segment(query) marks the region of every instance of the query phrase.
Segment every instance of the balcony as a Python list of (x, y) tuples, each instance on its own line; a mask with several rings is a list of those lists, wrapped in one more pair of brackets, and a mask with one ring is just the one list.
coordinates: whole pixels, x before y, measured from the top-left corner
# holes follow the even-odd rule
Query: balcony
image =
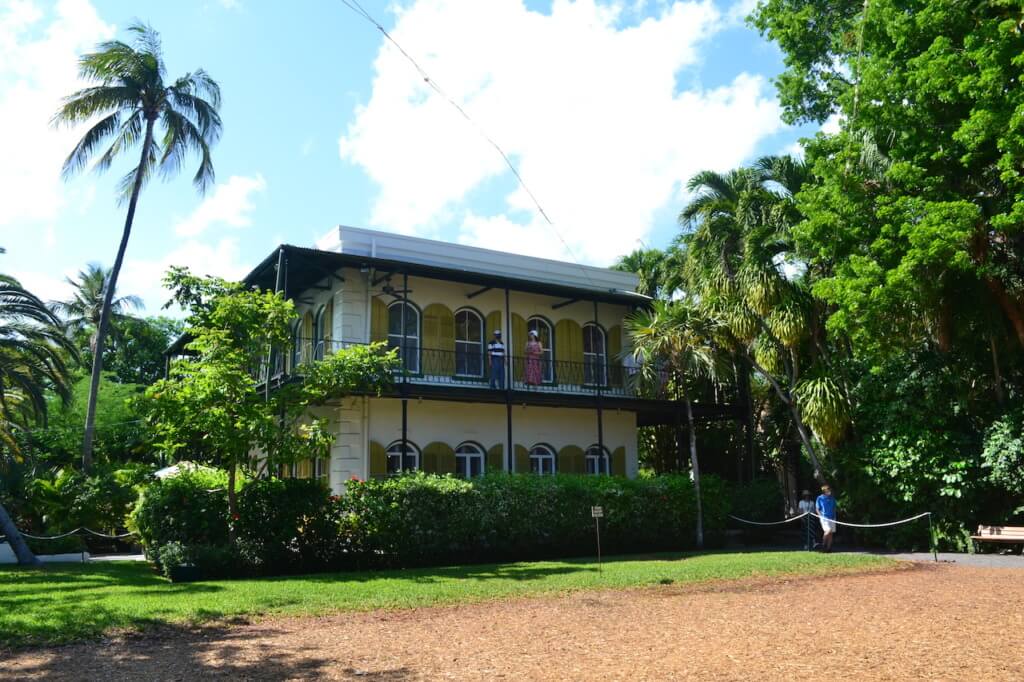
[[(486, 350), (447, 350), (423, 348), (411, 343), (399, 355), (402, 365), (395, 375), (395, 384), (436, 385), (504, 392), (506, 386), (514, 391), (628, 398), (634, 397), (634, 387), (628, 372), (613, 359), (599, 355), (585, 356), (584, 362), (557, 360), (548, 356), (530, 360), (524, 356), (507, 356), (504, 383), (492, 378)], [(270, 378), (273, 383), (301, 373), (301, 366), (340, 349), (364, 344), (326, 340), (300, 341), (298, 345), (272, 355)], [(268, 374), (268, 365), (264, 363), (257, 374), (259, 384), (264, 385)]]

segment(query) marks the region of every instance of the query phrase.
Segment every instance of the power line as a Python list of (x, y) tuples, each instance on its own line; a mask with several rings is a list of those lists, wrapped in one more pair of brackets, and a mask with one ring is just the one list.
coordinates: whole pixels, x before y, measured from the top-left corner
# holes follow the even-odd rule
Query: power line
[(357, 0), (340, 0), (343, 4), (376, 28), (403, 56), (416, 70), (426, 84), (445, 100), (496, 150), (516, 179), (519, 185), (528, 195), (543, 218), (591, 285), (596, 286), (568, 243), (563, 237), (536, 197), (527, 185), (517, 169), (503, 148), (465, 111), (461, 105), (443, 91), (437, 83), (420, 65)]

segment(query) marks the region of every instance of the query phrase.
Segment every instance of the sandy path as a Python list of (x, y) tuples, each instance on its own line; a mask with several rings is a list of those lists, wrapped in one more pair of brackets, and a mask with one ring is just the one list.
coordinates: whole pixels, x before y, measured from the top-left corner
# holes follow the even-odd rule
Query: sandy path
[(22, 651), (0, 664), (0, 678), (183, 680), (221, 676), (233, 679), (602, 679), (821, 679), (1024, 679), (1024, 575), (1017, 571), (922, 564), (906, 570), (827, 578), (751, 580), (684, 588), (669, 586), (640, 590), (593, 592), (464, 606), (306, 618), (274, 619), (193, 629), (173, 628), (96, 643)]

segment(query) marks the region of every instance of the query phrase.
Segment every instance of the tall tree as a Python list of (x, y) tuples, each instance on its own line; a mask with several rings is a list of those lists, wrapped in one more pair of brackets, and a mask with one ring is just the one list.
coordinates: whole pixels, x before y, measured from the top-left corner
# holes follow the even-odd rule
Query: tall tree
[(695, 426), (692, 406), (694, 382), (703, 377), (714, 380), (719, 376), (720, 354), (714, 343), (716, 332), (714, 321), (703, 315), (697, 306), (688, 301), (682, 300), (673, 302), (655, 301), (650, 309), (643, 309), (628, 317), (625, 324), (632, 339), (634, 356), (639, 367), (638, 375), (643, 382), (657, 386), (663, 381), (662, 372), (668, 371), (685, 407), (689, 440), (690, 460), (696, 498), (696, 541), (698, 549), (703, 547), (703, 507), (701, 498), (700, 473)]
[[(74, 337), (87, 333), (90, 353), (95, 355), (98, 330), (102, 316), (105, 294), (110, 278), (110, 271), (95, 263), (90, 263), (73, 278), (69, 277), (65, 280), (72, 288), (72, 296), (66, 300), (51, 302), (51, 308), (63, 318), (65, 327)], [(142, 300), (138, 297), (133, 295), (118, 297), (115, 293), (111, 300), (108, 334), (115, 342), (120, 339), (123, 324), (130, 319), (129, 310), (138, 310), (143, 307)]]
[(669, 254), (659, 249), (651, 248), (649, 249), (638, 249), (622, 257), (613, 265), (612, 269), (633, 273), (638, 276), (637, 293), (654, 298), (660, 298), (673, 292), (665, 291), (669, 278)]
[[(69, 395), (68, 374), (61, 351), (74, 355), (75, 351), (63, 332), (59, 321), (41, 300), (23, 288), (18, 281), (5, 275), (0, 275), (0, 465), (20, 456), (19, 431), (33, 424), (45, 422), (47, 411), (47, 392), (52, 391), (66, 399)], [(0, 506), (0, 530), (7, 537), (21, 564), (37, 563), (5, 509)]]
[[(115, 290), (131, 232), (141, 189), (155, 172), (167, 178), (177, 173), (188, 155), (197, 154), (201, 161), (192, 182), (201, 194), (215, 182), (210, 148), (220, 137), (221, 122), (218, 112), (221, 97), (219, 85), (200, 68), (168, 83), (158, 33), (149, 26), (136, 24), (128, 28), (135, 38), (132, 45), (119, 41), (101, 42), (96, 52), (84, 55), (79, 62), (79, 73), (83, 79), (98, 83), (68, 96), (54, 117), (54, 124), (77, 124), (99, 118), (77, 144), (64, 163), (63, 171), (66, 178), (81, 171), (93, 160), (96, 171), (106, 171), (115, 160), (138, 145), (140, 150), (139, 162), (120, 182), (121, 199), (127, 200), (128, 208), (120, 243), (108, 280), (96, 334), (96, 347), (102, 350), (109, 327)], [(87, 412), (82, 453), (84, 470), (91, 465), (96, 403), (103, 361), (102, 351), (93, 354), (89, 404)], [(100, 150), (108, 140), (111, 144), (100, 154)]]

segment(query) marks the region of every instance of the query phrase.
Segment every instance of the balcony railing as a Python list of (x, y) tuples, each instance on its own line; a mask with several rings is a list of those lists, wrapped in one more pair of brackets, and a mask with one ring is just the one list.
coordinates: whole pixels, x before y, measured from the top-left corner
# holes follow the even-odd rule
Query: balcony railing
[[(502, 379), (492, 375), (491, 362), (485, 350), (449, 350), (422, 348), (411, 340), (398, 355), (402, 365), (396, 373), (395, 381), (419, 384), (439, 384), (462, 387), (502, 390), (507, 386), (516, 391), (526, 391), (630, 397), (634, 395), (631, 378), (622, 366), (603, 356), (593, 356), (582, 362), (544, 358), (535, 359), (517, 355), (507, 356)], [(301, 374), (301, 366), (343, 348), (366, 344), (325, 340), (300, 340), (298, 345), (274, 353), (269, 364), (271, 380), (278, 380), (290, 374)], [(263, 363), (258, 373), (259, 383), (265, 383), (268, 373), (268, 363)]]

